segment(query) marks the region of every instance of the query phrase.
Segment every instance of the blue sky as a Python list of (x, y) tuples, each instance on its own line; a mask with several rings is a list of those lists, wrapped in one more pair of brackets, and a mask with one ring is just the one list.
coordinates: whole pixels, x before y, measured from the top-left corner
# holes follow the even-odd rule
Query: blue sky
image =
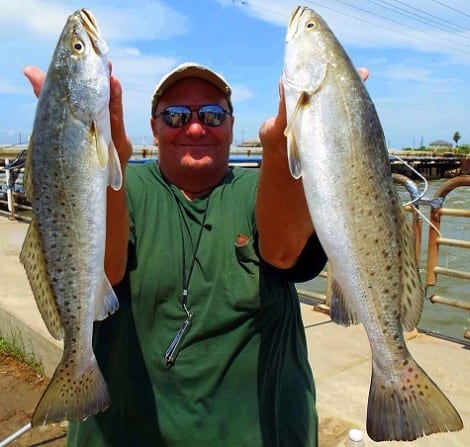
[[(285, 33), (291, 10), (300, 3), (288, 0), (183, 0), (175, 1), (103, 0), (84, 3), (71, 0), (18, 0), (0, 2), (0, 144), (26, 142), (32, 130), (36, 100), (22, 71), (25, 65), (34, 64), (46, 70), (66, 17), (76, 9), (86, 7), (92, 10), (110, 49), (109, 57), (113, 64), (113, 73), (122, 81), (124, 92), (125, 121), (128, 133), (134, 144), (152, 144), (149, 122), (149, 107), (151, 93), (160, 76), (178, 64), (189, 60), (205, 64), (222, 73), (232, 85), (236, 119), (234, 135), (235, 143), (257, 137), (260, 124), (276, 111), (278, 100), (278, 81), (282, 71)], [(366, 85), (378, 111), (389, 148), (417, 147), (437, 139), (451, 140), (456, 130), (463, 136), (459, 144), (470, 143), (470, 90), (469, 77), (470, 55), (470, 3), (466, 0), (346, 0), (304, 0), (303, 4), (318, 11), (329, 24), (356, 65), (368, 67), (372, 74)]]

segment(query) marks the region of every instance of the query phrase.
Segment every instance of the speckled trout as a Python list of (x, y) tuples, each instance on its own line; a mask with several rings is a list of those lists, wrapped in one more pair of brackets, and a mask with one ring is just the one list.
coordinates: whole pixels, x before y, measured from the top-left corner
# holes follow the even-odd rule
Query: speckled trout
[(107, 47), (99, 32), (96, 21), (90, 11), (82, 9), (68, 17), (54, 52), (38, 102), (27, 157), (25, 173), (25, 189), (33, 209), (33, 217), (23, 244), (20, 259), (24, 266), (36, 301), (44, 322), (53, 337), (64, 340), (63, 357), (36, 408), (31, 421), (33, 426), (61, 420), (79, 420), (108, 408), (110, 401), (108, 387), (97, 364), (92, 348), (92, 321), (103, 319), (118, 309), (118, 301), (104, 271), (107, 184), (118, 190), (121, 186), (122, 178), (118, 156), (112, 141), (109, 116), (110, 70), (106, 55)]
[(287, 131), (289, 163), (293, 176), (302, 179), (309, 209), (316, 231), (328, 257), (334, 276), (330, 318), (344, 325), (361, 322), (366, 329), (372, 352), (372, 370), (367, 417), (367, 432), (373, 440), (412, 440), (425, 434), (462, 429), (462, 421), (454, 407), (412, 357), (404, 341), (403, 330), (412, 330), (420, 319), (424, 294), (416, 262), (413, 234), (394, 186), (382, 128), (374, 106), (358, 74), (344, 50), (324, 21), (311, 9), (299, 7), (292, 14), (286, 36), (285, 60), (282, 79), (285, 94), (288, 120)]

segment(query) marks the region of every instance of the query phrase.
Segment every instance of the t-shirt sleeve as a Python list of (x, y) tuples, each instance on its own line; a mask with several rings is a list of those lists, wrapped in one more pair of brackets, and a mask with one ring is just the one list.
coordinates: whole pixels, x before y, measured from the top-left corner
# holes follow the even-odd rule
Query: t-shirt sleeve
[(322, 270), (325, 266), (327, 261), (327, 257), (316, 234), (313, 234), (308, 240), (296, 264), (292, 267), (288, 269), (281, 269), (271, 266), (268, 267), (274, 270), (287, 281), (292, 282), (303, 282), (308, 281), (316, 277)]

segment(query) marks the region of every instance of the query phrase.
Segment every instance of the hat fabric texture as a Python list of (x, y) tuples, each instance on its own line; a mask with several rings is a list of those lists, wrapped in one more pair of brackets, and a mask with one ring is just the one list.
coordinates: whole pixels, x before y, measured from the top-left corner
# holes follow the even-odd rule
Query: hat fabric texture
[(165, 91), (168, 88), (176, 82), (183, 79), (192, 77), (202, 79), (210, 83), (223, 93), (229, 104), (230, 112), (234, 111), (231, 101), (231, 88), (225, 79), (221, 75), (202, 65), (190, 62), (188, 62), (180, 65), (164, 76), (161, 79), (155, 88), (152, 96), (151, 105), (151, 117), (155, 116), (156, 109), (158, 102)]

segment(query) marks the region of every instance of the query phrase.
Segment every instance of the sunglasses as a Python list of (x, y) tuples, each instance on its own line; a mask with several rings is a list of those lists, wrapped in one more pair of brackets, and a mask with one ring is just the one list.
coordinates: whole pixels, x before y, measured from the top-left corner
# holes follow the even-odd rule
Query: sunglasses
[[(193, 111), (189, 106), (180, 106), (176, 105), (165, 108), (162, 112), (155, 115), (154, 118), (162, 116), (164, 122), (169, 126), (173, 128), (180, 128), (189, 123), (192, 117)], [(219, 105), (203, 105), (196, 110), (198, 118), (204, 125), (212, 127), (218, 127), (224, 122), (226, 114), (231, 115), (231, 112), (230, 112)]]

